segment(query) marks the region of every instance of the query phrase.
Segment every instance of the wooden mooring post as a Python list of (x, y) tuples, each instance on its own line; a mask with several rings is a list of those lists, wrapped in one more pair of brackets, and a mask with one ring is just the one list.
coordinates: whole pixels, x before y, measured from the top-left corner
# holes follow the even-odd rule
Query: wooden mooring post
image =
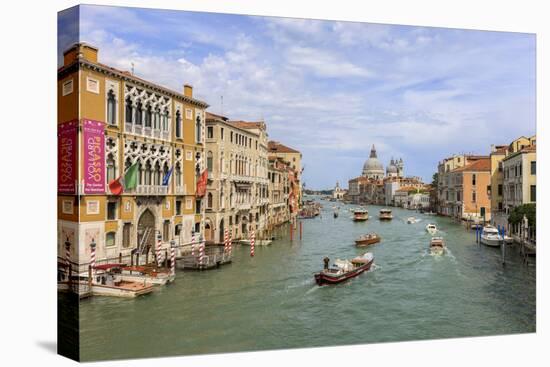
[(300, 235), (300, 240), (302, 240), (302, 231), (303, 233), (302, 225), (302, 221), (300, 221), (299, 224), (299, 229), (300, 233), (299, 231)]

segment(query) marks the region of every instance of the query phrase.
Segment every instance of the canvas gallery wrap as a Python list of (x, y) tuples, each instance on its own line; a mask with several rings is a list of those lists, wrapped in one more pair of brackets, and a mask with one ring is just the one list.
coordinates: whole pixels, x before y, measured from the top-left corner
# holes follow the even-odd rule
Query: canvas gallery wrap
[(536, 39), (534, 34), (148, 9), (83, 5), (58, 12), (58, 226), (57, 261), (59, 354), (81, 361), (252, 351), (536, 332), (536, 186), (535, 61)]

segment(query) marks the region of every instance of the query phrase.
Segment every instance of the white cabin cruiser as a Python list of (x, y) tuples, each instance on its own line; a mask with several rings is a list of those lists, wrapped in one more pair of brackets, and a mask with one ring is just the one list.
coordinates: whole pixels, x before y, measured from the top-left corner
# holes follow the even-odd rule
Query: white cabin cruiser
[(498, 229), (493, 226), (489, 225), (483, 228), (481, 235), (481, 243), (482, 243), (488, 246), (494, 247), (498, 247), (502, 244), (503, 238), (498, 231)]
[(437, 228), (435, 224), (431, 223), (428, 223), (426, 227), (427, 232), (433, 235), (434, 234), (437, 232)]

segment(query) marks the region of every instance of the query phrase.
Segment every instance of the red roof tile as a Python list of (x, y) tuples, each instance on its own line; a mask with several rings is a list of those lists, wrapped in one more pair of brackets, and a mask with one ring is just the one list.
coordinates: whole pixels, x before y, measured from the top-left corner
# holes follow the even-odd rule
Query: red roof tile
[(268, 144), (268, 149), (270, 152), (281, 153), (300, 153), (300, 152), (294, 149), (284, 145), (279, 142), (273, 141), (269, 141)]
[(474, 162), (470, 163), (465, 166), (458, 168), (450, 172), (464, 172), (469, 171), (467, 172), (476, 171), (490, 171), (491, 169), (491, 160), (488, 158), (484, 158), (476, 160)]

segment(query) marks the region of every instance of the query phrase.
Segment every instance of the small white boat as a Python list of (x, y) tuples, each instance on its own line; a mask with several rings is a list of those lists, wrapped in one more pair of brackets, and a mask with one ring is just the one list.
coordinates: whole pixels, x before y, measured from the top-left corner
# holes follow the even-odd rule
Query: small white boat
[(419, 220), (414, 217), (410, 217), (408, 218), (407, 219), (407, 223), (409, 224), (413, 224), (417, 222)]
[(391, 209), (385, 208), (379, 210), (379, 219), (382, 220), (392, 220), (393, 218), (392, 212)]
[(495, 247), (499, 247), (503, 241), (503, 237), (499, 234), (498, 229), (493, 226), (489, 225), (483, 228), (480, 241), (484, 244), (488, 246)]
[(441, 255), (446, 251), (446, 247), (444, 241), (442, 237), (433, 237), (430, 241), (430, 253), (433, 255)]
[(431, 234), (433, 235), (434, 234), (437, 232), (437, 228), (435, 224), (431, 223), (429, 223), (426, 227), (426, 231)]
[(138, 282), (156, 285), (164, 285), (175, 280), (175, 274), (173, 274), (169, 271), (164, 270), (158, 271), (153, 268), (142, 266), (126, 266), (122, 267), (121, 278), (123, 281)]

